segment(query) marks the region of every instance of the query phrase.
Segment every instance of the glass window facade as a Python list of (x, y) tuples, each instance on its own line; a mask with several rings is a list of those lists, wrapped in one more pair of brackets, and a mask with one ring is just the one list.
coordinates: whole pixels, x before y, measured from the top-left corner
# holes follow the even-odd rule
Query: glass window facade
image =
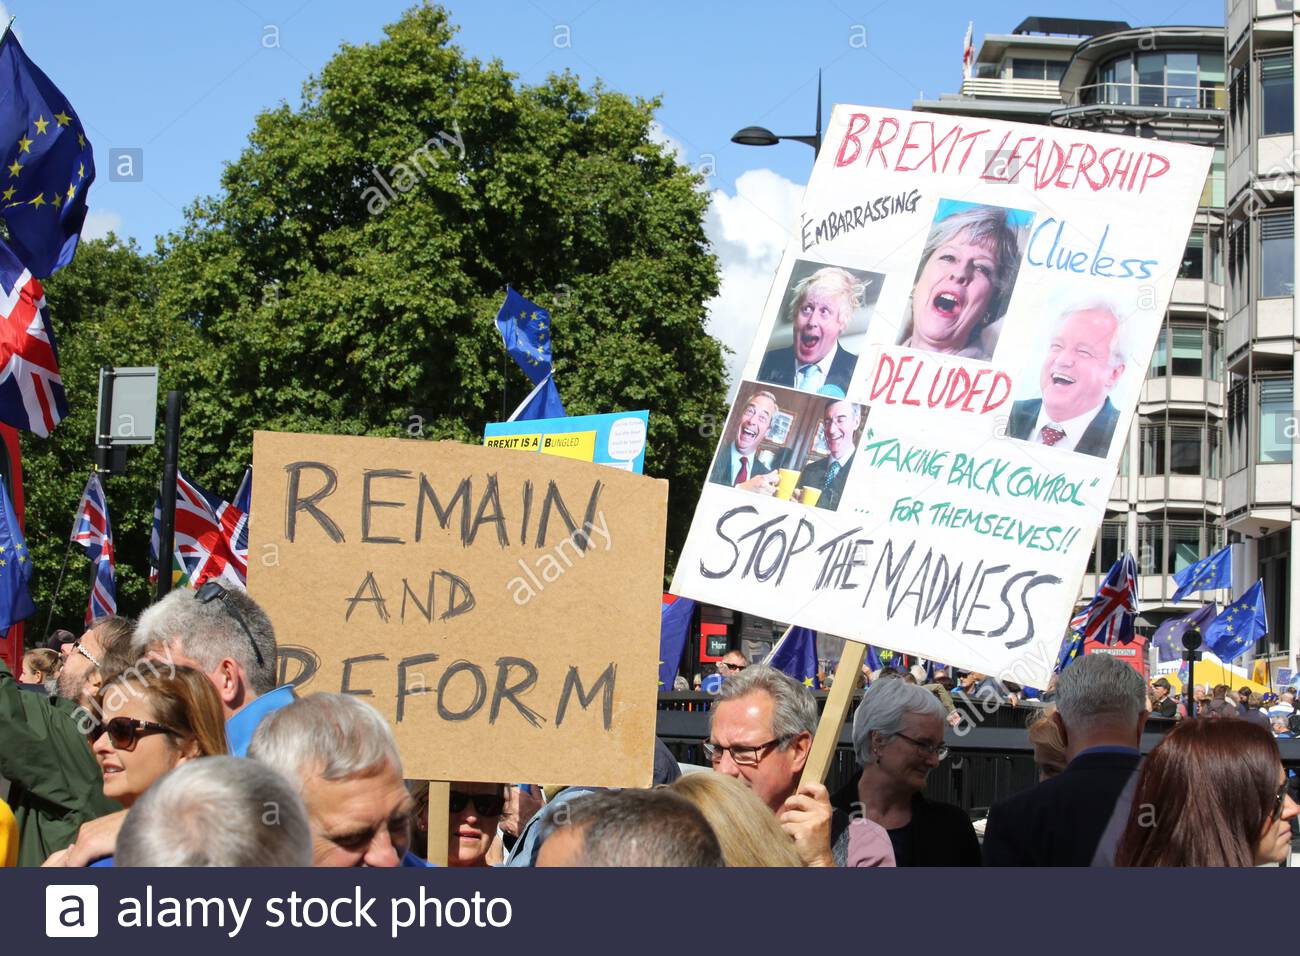
[(1293, 67), (1291, 53), (1267, 56), (1259, 58), (1259, 70), (1260, 136), (1291, 134), (1294, 130), (1293, 79)]
[(1258, 397), (1260, 412), (1258, 446), (1259, 462), (1264, 463), (1291, 462), (1293, 437), (1296, 429), (1293, 413), (1293, 382), (1289, 377), (1262, 379), (1258, 382)]
[(1259, 216), (1259, 294), (1261, 298), (1291, 296), (1294, 291), (1294, 222), (1292, 210)]
[(1109, 62), (1096, 71), (1094, 84), (1085, 91), (1085, 102), (1191, 109), (1222, 109), (1226, 103), (1225, 88), (1224, 59), (1222, 52), (1198, 51), (1151, 51), (1122, 56)]

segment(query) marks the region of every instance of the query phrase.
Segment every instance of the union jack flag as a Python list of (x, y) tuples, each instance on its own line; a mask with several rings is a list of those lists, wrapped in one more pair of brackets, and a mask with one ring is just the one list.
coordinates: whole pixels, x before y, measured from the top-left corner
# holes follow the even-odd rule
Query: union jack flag
[(82, 547), (91, 561), (94, 572), (85, 620), (88, 626), (96, 620), (117, 614), (117, 607), (115, 593), (115, 554), (104, 490), (97, 474), (92, 473), (85, 488), (75, 517), (71, 540)]
[(245, 566), (247, 565), (248, 539), (248, 522), (251, 515), (251, 493), (252, 471), (251, 466), (247, 466), (233, 502), (233, 507), (244, 515), (238, 524), (233, 538), (236, 557), (242, 559)]
[(42, 286), (20, 262), (9, 248), (0, 241), (0, 421), (33, 432), (44, 439), (68, 412), (65, 391), (60, 374), (53, 332)]
[[(247, 522), (245, 514), (231, 504), (204, 490), (178, 470), (176, 500), (173, 563), (175, 584), (196, 588), (212, 578), (242, 589), (246, 586), (247, 566)], [(153, 529), (150, 544), (151, 581), (157, 578), (161, 508), (160, 499), (155, 502)], [(242, 529), (242, 554), (239, 544)]]
[(1133, 620), (1138, 604), (1135, 562), (1131, 554), (1125, 552), (1113, 565), (1093, 599), (1070, 620), (1069, 630), (1080, 634), (1084, 640), (1095, 640), (1110, 645), (1117, 642), (1128, 643), (1133, 638)]

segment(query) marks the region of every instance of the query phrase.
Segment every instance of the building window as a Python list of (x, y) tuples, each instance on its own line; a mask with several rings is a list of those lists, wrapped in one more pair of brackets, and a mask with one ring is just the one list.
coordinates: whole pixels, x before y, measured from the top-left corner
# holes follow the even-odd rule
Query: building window
[(1178, 278), (1185, 278), (1202, 279), (1204, 275), (1204, 254), (1205, 234), (1200, 232), (1193, 232), (1189, 237), (1185, 251), (1178, 270)]
[(1294, 222), (1292, 210), (1265, 214), (1259, 217), (1260, 239), (1260, 285), (1259, 294), (1261, 298), (1293, 295), (1294, 286)]
[(1293, 113), (1293, 71), (1291, 53), (1260, 57), (1260, 135), (1291, 134), (1294, 128)]
[(1215, 234), (1210, 237), (1210, 271), (1209, 278), (1211, 282), (1222, 285), (1224, 280), (1223, 273), (1223, 240), (1220, 234)]
[(1248, 445), (1247, 414), (1249, 387), (1245, 379), (1241, 379), (1230, 387), (1228, 393), (1228, 415), (1227, 419), (1228, 445), (1227, 474), (1231, 474), (1245, 468), (1248, 460)]
[(1175, 326), (1171, 330), (1172, 339), (1171, 358), (1171, 373), (1176, 376), (1202, 377), (1204, 372), (1203, 349), (1203, 330), (1198, 328), (1183, 328)]
[(1248, 305), (1249, 295), (1249, 259), (1247, 255), (1247, 226), (1245, 222), (1240, 222), (1230, 231), (1228, 241), (1228, 279), (1229, 307), (1232, 312), (1238, 311)]
[(1292, 462), (1292, 436), (1295, 429), (1292, 410), (1293, 384), (1291, 378), (1268, 378), (1258, 382), (1260, 411), (1258, 448), (1260, 463)]
[(1051, 80), (1059, 83), (1064, 73), (1066, 63), (1062, 61), (1031, 59), (1013, 58), (1011, 64), (1011, 74), (1013, 79)]
[(1222, 333), (1215, 329), (1207, 330), (1210, 344), (1208, 378), (1217, 382), (1223, 381), (1224, 365), (1223, 342)]
[(1271, 650), (1286, 650), (1288, 638), (1289, 588), (1289, 545), (1292, 535), (1286, 531), (1263, 536), (1259, 541), (1258, 560), (1259, 575), (1263, 582), (1266, 612), (1269, 625), (1269, 634), (1262, 638), (1257, 650), (1267, 652)]
[(1203, 524), (1199, 523), (1169, 521), (1167, 525), (1167, 537), (1169, 549), (1165, 566), (1167, 574), (1174, 574), (1196, 563), (1201, 556)]
[(1089, 566), (1092, 572), (1098, 574), (1105, 574), (1125, 550), (1126, 522), (1123, 520), (1107, 519), (1101, 524)]
[(1221, 443), (1222, 439), (1220, 426), (1214, 425), (1209, 425), (1206, 430), (1207, 440), (1207, 447), (1206, 476), (1211, 479), (1221, 479)]
[(1246, 131), (1250, 129), (1249, 118), (1248, 72), (1240, 67), (1233, 70), (1229, 93), (1229, 111), (1228, 124), (1229, 142), (1234, 145), (1233, 155), (1237, 155), (1250, 143), (1250, 137)]
[(1166, 334), (1166, 329), (1162, 328), (1154, 349), (1148, 374), (1148, 378), (1152, 379), (1163, 378), (1168, 374), (1168, 352)]
[(1111, 61), (1097, 71), (1093, 85), (1083, 90), (1085, 101), (1118, 105), (1166, 106), (1183, 109), (1225, 109), (1223, 54), (1204, 51), (1182, 51), (1178, 52), (1147, 52), (1123, 56)]
[(1145, 476), (1157, 476), (1165, 474), (1165, 430), (1163, 425), (1144, 425), (1141, 429), (1141, 474)]
[(1164, 526), (1161, 521), (1145, 522), (1140, 520), (1138, 528), (1139, 538), (1139, 550), (1137, 562), (1141, 574), (1164, 574), (1165, 548)]

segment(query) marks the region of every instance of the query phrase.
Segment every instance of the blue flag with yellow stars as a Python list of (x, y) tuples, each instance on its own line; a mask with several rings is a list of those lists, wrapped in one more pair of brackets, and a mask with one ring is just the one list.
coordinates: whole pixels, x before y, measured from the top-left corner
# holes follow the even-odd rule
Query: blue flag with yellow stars
[(816, 637), (816, 631), (802, 627), (792, 627), (789, 632), (773, 650), (767, 661), (770, 666), (787, 674), (805, 687), (812, 689), (820, 689)]
[(688, 636), (691, 622), (696, 605), (694, 600), (679, 597), (670, 603), (664, 603), (661, 607), (661, 623), (659, 673), (659, 690), (672, 691)]
[(1211, 555), (1202, 559), (1174, 574), (1174, 580), (1179, 586), (1171, 600), (1177, 601), (1189, 594), (1196, 592), (1231, 587), (1232, 572), (1231, 557), (1231, 546), (1228, 545)]
[(0, 630), (7, 630), (11, 625), (28, 617), (35, 612), (35, 606), (29, 593), (28, 586), (32, 565), (5, 483), (0, 482)]
[(8, 228), (11, 246), (23, 264), (37, 279), (50, 275), (72, 262), (87, 212), (86, 195), (95, 175), (92, 149), (74, 110), (60, 91), (27, 56), (11, 30), (0, 39), (0, 149), (0, 214)]
[(496, 323), (507, 351), (534, 384), (539, 385), (552, 371), (551, 336), (551, 317), (548, 311), (541, 308), (508, 286), (505, 300), (498, 313)]
[(1221, 661), (1230, 662), (1252, 647), (1258, 639), (1268, 633), (1267, 617), (1261, 579), (1256, 581), (1239, 599), (1231, 603), (1204, 631), (1204, 643), (1206, 648), (1214, 653)]
[(1084, 637), (1081, 630), (1068, 631), (1062, 642), (1054, 670), (1058, 673), (1074, 661), (1083, 653), (1084, 643)]

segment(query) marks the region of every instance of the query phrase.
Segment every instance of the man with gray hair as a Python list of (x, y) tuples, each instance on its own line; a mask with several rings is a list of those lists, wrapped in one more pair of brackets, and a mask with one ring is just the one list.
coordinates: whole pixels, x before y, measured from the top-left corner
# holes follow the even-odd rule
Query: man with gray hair
[(1063, 313), (1051, 340), (1040, 375), (1041, 398), (1013, 402), (1006, 433), (1011, 437), (1095, 457), (1107, 456), (1119, 418), (1119, 411), (1107, 396), (1123, 375), (1127, 362), (1122, 345), (1122, 322), (1113, 307), (1100, 303), (1071, 308)]
[(1144, 678), (1133, 667), (1110, 655), (1095, 652), (1073, 662), (1060, 673), (1056, 712), (1052, 716), (1061, 734), (1068, 763), (1063, 772), (994, 806), (988, 817), (983, 845), (984, 865), (1013, 866), (1090, 866), (1117, 804), (1138, 767), (1140, 741), (1147, 714)]
[(752, 665), (723, 683), (711, 711), (710, 739), (703, 746), (714, 770), (738, 779), (752, 789), (774, 813), (795, 844), (806, 865), (836, 866), (831, 850), (836, 837), (847, 827), (847, 819), (834, 819), (827, 789), (820, 783), (799, 784), (818, 724), (818, 709), (812, 692), (779, 670), (765, 665)]
[(303, 802), (285, 778), (270, 768), (253, 760), (222, 756), (188, 761), (157, 780), (132, 807), (118, 836), (115, 866), (207, 867), (300, 867), (312, 865), (312, 839)]
[(393, 731), (377, 710), (354, 695), (319, 693), (297, 700), (265, 717), (256, 729), (247, 755), (283, 773), (296, 787), (305, 805), (311, 833), (313, 865), (319, 867), (419, 867), (428, 865), (409, 851), (414, 803), (404, 784), (401, 761)]
[(666, 789), (598, 791), (574, 799), (549, 816), (536, 866), (545, 867), (724, 867), (719, 841), (700, 810), (680, 795)]
[(205, 674), (215, 687), (222, 702), (230, 754), (244, 756), (257, 725), (268, 714), (294, 701), (291, 686), (276, 687), (277, 647), (272, 623), (258, 604), (244, 592), (212, 580), (193, 590), (186, 588), (175, 590), (141, 614), (132, 644), (138, 653), (179, 666), (189, 666)]

